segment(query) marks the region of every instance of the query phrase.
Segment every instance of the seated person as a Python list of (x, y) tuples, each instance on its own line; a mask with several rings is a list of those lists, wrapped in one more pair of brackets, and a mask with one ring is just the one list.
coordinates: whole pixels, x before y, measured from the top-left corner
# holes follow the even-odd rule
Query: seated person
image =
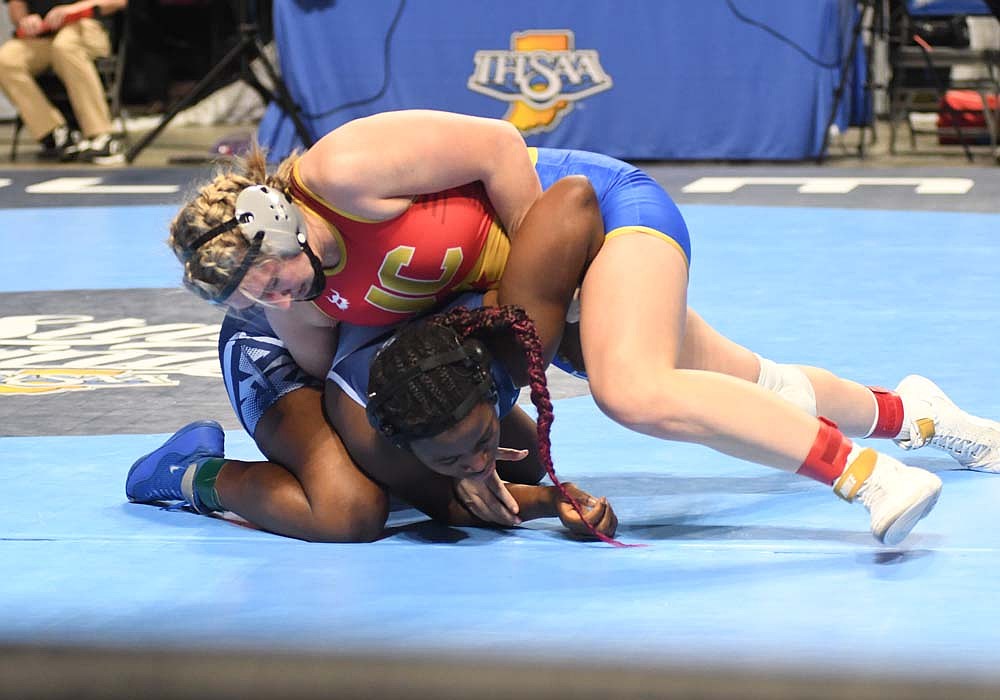
[[(42, 146), (41, 157), (63, 160), (79, 160), (101, 164), (116, 164), (124, 161), (122, 142), (112, 134), (111, 118), (104, 89), (94, 61), (111, 53), (110, 37), (100, 18), (124, 9), (128, 0), (87, 0), (66, 4), (42, 0), (6, 0), (10, 19), (16, 35), (0, 45), (0, 87), (16, 109), (31, 134)], [(50, 101), (34, 78), (48, 69), (52, 70), (65, 85), (71, 108), (82, 132), (82, 138), (71, 131), (64, 115)]]

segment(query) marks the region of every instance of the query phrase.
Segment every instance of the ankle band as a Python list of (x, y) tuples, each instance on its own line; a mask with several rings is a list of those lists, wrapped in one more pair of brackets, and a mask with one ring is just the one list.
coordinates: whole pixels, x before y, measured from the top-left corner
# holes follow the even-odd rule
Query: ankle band
[(902, 399), (896, 392), (878, 386), (868, 386), (876, 401), (876, 418), (871, 431), (864, 437), (883, 438), (896, 438), (902, 430), (904, 415)]
[(220, 501), (215, 485), (218, 476), (227, 460), (220, 458), (208, 458), (197, 467), (194, 476), (194, 493), (200, 505), (204, 510), (213, 512), (225, 510)]
[(852, 448), (852, 443), (837, 427), (835, 423), (823, 417), (819, 417), (820, 427), (814, 442), (804, 462), (795, 472), (829, 485), (833, 485), (836, 479), (841, 476), (847, 464), (847, 460)]

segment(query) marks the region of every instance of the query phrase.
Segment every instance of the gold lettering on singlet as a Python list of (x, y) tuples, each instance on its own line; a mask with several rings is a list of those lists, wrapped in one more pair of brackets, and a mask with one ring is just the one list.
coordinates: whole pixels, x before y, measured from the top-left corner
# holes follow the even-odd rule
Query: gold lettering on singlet
[(462, 249), (457, 247), (447, 249), (440, 266), (440, 275), (435, 279), (421, 279), (405, 275), (404, 271), (412, 262), (415, 252), (414, 246), (398, 246), (386, 254), (378, 274), (380, 286), (372, 285), (365, 296), (366, 301), (377, 307), (391, 312), (410, 313), (428, 308), (433, 305), (435, 295), (452, 282), (464, 259)]

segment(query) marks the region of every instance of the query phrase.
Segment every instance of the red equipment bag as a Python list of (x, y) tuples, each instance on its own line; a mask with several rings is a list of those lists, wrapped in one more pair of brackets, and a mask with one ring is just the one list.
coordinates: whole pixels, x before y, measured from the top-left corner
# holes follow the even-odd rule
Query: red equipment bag
[[(983, 96), (974, 90), (948, 90), (940, 103), (937, 124), (939, 144), (956, 144), (961, 143), (953, 126), (956, 119), (966, 144), (987, 145), (991, 142), (983, 107)], [(987, 95), (987, 107), (994, 115), (998, 112), (998, 95)]]

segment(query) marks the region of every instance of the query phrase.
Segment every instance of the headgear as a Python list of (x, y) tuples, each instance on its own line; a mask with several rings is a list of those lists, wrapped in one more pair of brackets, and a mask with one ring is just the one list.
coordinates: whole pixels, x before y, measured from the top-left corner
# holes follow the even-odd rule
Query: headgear
[(218, 236), (237, 227), (250, 244), (249, 250), (224, 287), (216, 294), (195, 285), (194, 290), (204, 298), (216, 304), (223, 304), (239, 286), (249, 269), (260, 255), (286, 258), (304, 251), (309, 259), (314, 273), (314, 280), (305, 301), (317, 298), (322, 292), (325, 282), (321, 263), (307, 243), (306, 228), (300, 211), (288, 195), (276, 189), (263, 185), (254, 185), (243, 189), (237, 197), (234, 217), (211, 229), (194, 240), (184, 253), (183, 260), (187, 261), (203, 246)]

